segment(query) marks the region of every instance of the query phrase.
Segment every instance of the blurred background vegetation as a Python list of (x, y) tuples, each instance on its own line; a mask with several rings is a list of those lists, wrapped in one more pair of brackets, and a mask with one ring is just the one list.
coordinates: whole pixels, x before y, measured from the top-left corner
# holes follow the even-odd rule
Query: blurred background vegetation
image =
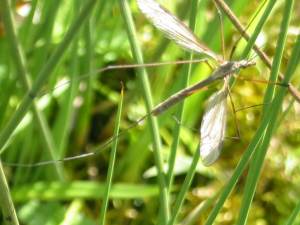
[[(101, 0), (96, 4), (93, 12), (69, 47), (35, 100), (49, 127), (49, 138), (48, 147), (43, 138), (32, 108), (26, 115), (11, 137), (1, 157), (19, 218), (22, 224), (97, 224), (103, 195), (109, 160), (110, 146), (102, 147), (106, 140), (112, 137), (118, 104), (120, 100), (121, 82), (125, 85), (125, 93), (120, 130), (125, 130), (146, 114), (140, 83), (133, 68), (109, 70), (102, 73), (96, 71), (109, 65), (134, 64), (124, 23), (118, 1)], [(248, 224), (284, 224), (299, 200), (300, 185), (300, 106), (289, 94), (285, 98), (279, 124), (272, 138), (248, 218)], [(106, 217), (107, 224), (156, 224), (159, 205), (157, 177), (153, 156), (150, 131), (146, 123), (129, 130), (119, 139), (112, 193)], [(34, 80), (64, 36), (71, 23), (77, 17), (83, 2), (78, 0), (60, 1), (41, 1), (34, 0), (12, 2), (19, 41), (24, 53), (28, 75)], [(235, 139), (236, 133), (233, 113), (228, 109), (227, 138), (219, 160), (213, 166), (205, 167), (199, 162), (196, 173), (179, 216), (183, 224), (193, 224), (186, 219), (194, 215), (194, 224), (204, 224), (212, 205), (199, 212), (204, 201), (218, 194), (229, 178), (257, 128), (261, 117), (261, 106), (238, 111), (236, 117), (241, 135), (240, 141)], [(172, 201), (180, 189), (199, 142), (199, 128), (206, 99), (220, 86), (215, 85), (186, 99), (176, 162)], [(0, 55), (0, 126), (2, 130), (26, 92), (20, 80), (8, 42), (5, 29), (1, 20)], [(187, 57), (186, 52), (168, 40), (146, 20), (137, 7), (135, 1), (128, 1), (137, 30), (137, 37), (143, 52), (145, 62), (162, 62), (179, 60)], [(184, 65), (170, 65), (147, 69), (151, 85), (153, 102), (157, 104), (179, 89), (182, 81)], [(197, 9), (196, 33), (200, 40), (221, 55), (220, 25), (214, 4), (208, 0), (201, 0)], [(253, 82), (237, 81), (231, 91), (236, 110), (262, 103), (266, 85)], [(278, 0), (257, 42), (269, 56), (273, 58), (285, 1)], [(240, 209), (247, 173), (245, 172), (217, 218), (216, 224), (234, 224)], [(177, 122), (172, 116), (175, 107), (158, 117), (163, 159), (167, 160), (172, 142), (173, 129)], [(284, 72), (300, 27), (300, 1), (295, 1), (293, 13), (281, 67)], [(263, 1), (240, 0), (227, 2), (243, 24), (247, 24)], [(187, 23), (190, 13), (191, 0), (163, 0), (159, 2)], [(44, 166), (31, 167), (9, 166), (4, 163), (30, 164), (82, 154), (97, 150), (97, 156)], [(240, 35), (223, 14), (224, 21), (226, 56), (228, 58)], [(268, 79), (269, 71), (257, 57), (257, 66), (241, 72), (240, 76), (257, 79)], [(205, 63), (192, 66), (190, 84), (203, 79), (212, 71)], [(234, 57), (238, 59), (245, 42), (238, 44)], [(299, 83), (299, 67), (292, 83), (297, 87)], [(249, 28), (249, 33), (259, 18), (260, 13)], [(48, 151), (53, 148), (52, 156)]]

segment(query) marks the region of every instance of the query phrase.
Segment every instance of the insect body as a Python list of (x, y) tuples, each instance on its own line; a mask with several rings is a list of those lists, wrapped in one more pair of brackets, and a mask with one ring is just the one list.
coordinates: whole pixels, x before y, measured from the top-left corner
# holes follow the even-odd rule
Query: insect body
[(205, 55), (210, 57), (220, 64), (220, 65), (208, 78), (182, 90), (174, 94), (151, 110), (153, 115), (158, 115), (173, 105), (204, 87), (218, 80), (223, 79), (225, 80), (223, 88), (209, 98), (207, 108), (204, 114), (200, 131), (201, 140), (200, 147), (200, 154), (204, 165), (210, 165), (217, 160), (225, 137), (226, 123), (226, 101), (228, 93), (227, 82), (227, 77), (243, 68), (246, 68), (255, 64), (254, 62), (246, 60), (234, 61), (226, 61), (199, 41), (192, 31), (182, 22), (154, 0), (137, 0), (137, 4), (142, 12), (152, 23), (156, 27), (160, 30), (170, 39), (186, 50)]

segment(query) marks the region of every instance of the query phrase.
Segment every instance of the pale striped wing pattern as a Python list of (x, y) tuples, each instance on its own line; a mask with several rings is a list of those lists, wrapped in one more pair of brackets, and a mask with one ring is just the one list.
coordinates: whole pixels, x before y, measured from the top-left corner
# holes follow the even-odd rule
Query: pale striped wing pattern
[(155, 1), (153, 0), (137, 0), (137, 4), (141, 11), (153, 24), (156, 27), (160, 30), (170, 39), (176, 42), (180, 46), (190, 51), (192, 51), (205, 54), (211, 57), (217, 61), (221, 58), (218, 56), (205, 46), (199, 42), (197, 38), (190, 29), (177, 18), (173, 15), (166, 9)]
[(200, 142), (200, 155), (204, 165), (208, 166), (215, 162), (218, 158), (222, 147), (225, 136), (226, 123), (227, 107), (227, 88), (224, 88), (211, 96), (208, 101), (206, 110), (205, 110), (200, 130), (201, 141)]

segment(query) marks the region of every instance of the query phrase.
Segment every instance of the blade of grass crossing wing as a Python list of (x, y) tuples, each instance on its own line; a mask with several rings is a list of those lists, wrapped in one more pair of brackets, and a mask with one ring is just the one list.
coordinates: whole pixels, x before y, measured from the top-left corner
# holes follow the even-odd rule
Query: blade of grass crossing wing
[[(145, 101), (147, 112), (150, 116), (148, 119), (153, 140), (153, 149), (155, 161), (158, 172), (158, 180), (160, 188), (160, 202), (162, 206), (163, 213), (163, 220), (158, 222), (161, 223), (166, 224), (169, 219), (169, 204), (168, 193), (165, 176), (163, 169), (163, 162), (160, 150), (161, 150), (161, 141), (160, 141), (158, 125), (157, 120), (150, 115), (150, 114), (152, 107), (152, 100), (149, 82), (147, 76), (146, 69), (142, 68), (137, 70), (138, 76), (140, 80), (141, 85), (143, 88), (143, 93)], [(119, 0), (119, 2), (126, 26), (128, 36), (132, 50), (132, 53), (137, 63), (143, 63), (142, 53), (139, 47), (136, 37), (136, 33), (135, 28), (131, 14), (130, 9), (127, 3), (127, 1), (123, 0)]]
[[(221, 208), (226, 198), (227, 198), (231, 191), (231, 189), (237, 181), (233, 181), (239, 177), (238, 173), (240, 173), (241, 172), (237, 170), (243, 170), (242, 160), (243, 162), (245, 158), (242, 158), (236, 169), (236, 173), (232, 178), (232, 180), (228, 183), (221, 196), (216, 206), (212, 212), (211, 212), (210, 216), (207, 221), (207, 224), (211, 224), (214, 219), (212, 218), (215, 217), (218, 213), (218, 212)], [(261, 30), (267, 18), (270, 14), (271, 10), (274, 5), (275, 1), (269, 1), (269, 3), (264, 12), (262, 17), (258, 23), (258, 24), (247, 45), (242, 55), (242, 58), (248, 57), (247, 56), (251, 49), (251, 46), (253, 46), (257, 37)], [(223, 4), (226, 4), (222, 1), (217, 0), (216, 2), (220, 8), (221, 7), (226, 13), (226, 7), (224, 10)], [(246, 157), (250, 157), (250, 153), (249, 151), (249, 155), (244, 155), (246, 159)], [(254, 149), (254, 146), (250, 148)], [(248, 149), (249, 149), (251, 145), (250, 145)]]
[[(269, 113), (271, 113), (270, 110), (265, 113), (269, 115), (264, 117), (258, 129), (253, 138), (246, 151), (243, 155), (231, 178), (223, 190), (218, 201), (217, 201), (216, 205), (210, 214), (205, 224), (208, 225), (213, 224), (220, 210), (224, 204), (225, 201), (228, 197), (238, 180), (241, 175), (245, 169), (250, 158), (253, 152), (256, 151), (258, 146), (262, 146), (262, 141), (265, 136), (265, 132), (268, 125), (270, 116)], [(278, 105), (276, 109), (280, 109), (280, 105)]]
[[(272, 104), (270, 108), (265, 105), (263, 113), (269, 120), (269, 125), (267, 129), (266, 134), (263, 140), (262, 144), (254, 153), (250, 166), (249, 174), (246, 181), (246, 188), (244, 194), (240, 212), (237, 224), (246, 224), (248, 216), (259, 178), (268, 147), (276, 125), (278, 126), (277, 122), (277, 118), (282, 107), (282, 101), (284, 96), (285, 90), (280, 87), (273, 99)], [(279, 74), (279, 70), (283, 54), (283, 50), (286, 42), (287, 34), (292, 13), (293, 10), (294, 0), (289, 0), (285, 2), (280, 32), (277, 44), (270, 77), (271, 81), (276, 81)], [(291, 59), (288, 65), (288, 71), (293, 71), (289, 67), (293, 68), (293, 58), (297, 58), (297, 45), (295, 45)], [(270, 99), (275, 91), (275, 88), (268, 85), (264, 100)]]
[[(172, 184), (173, 176), (173, 171), (175, 164), (177, 149), (179, 142), (180, 130), (181, 126), (180, 125), (183, 117), (184, 109), (184, 100), (181, 105), (180, 103), (179, 105), (176, 113), (175, 115), (177, 119), (178, 117), (179, 123), (176, 123), (173, 134), (173, 141), (170, 150), (170, 155), (168, 161), (167, 183), (169, 191)], [(196, 21), (196, 14), (198, 2), (198, 0), (193, 0), (191, 3), (191, 8), (192, 10), (190, 16), (190, 26), (193, 30), (194, 29)], [(192, 67), (191, 68), (191, 63), (184, 68), (183, 75), (185, 76), (180, 76), (182, 80), (183, 86), (184, 88), (188, 85)], [(193, 59), (192, 55), (189, 54), (186, 56), (190, 58), (188, 59)]]
[[(174, 174), (174, 168), (176, 159), (176, 155), (180, 137), (180, 131), (181, 127), (180, 124), (183, 118), (184, 110), (184, 101), (179, 105), (176, 113), (176, 117), (179, 119), (179, 123), (176, 123), (173, 134), (173, 141), (170, 150), (170, 154), (168, 160), (168, 161), (167, 184), (169, 193), (170, 193), (172, 185)], [(194, 30), (195, 28), (197, 11), (198, 7), (198, 0), (193, 0), (190, 5), (192, 10), (191, 10), (189, 22), (189, 27)], [(185, 66), (184, 71), (185, 76), (181, 77), (182, 81), (184, 87), (188, 85), (190, 76), (191, 74), (192, 66), (193, 65), (189, 64)], [(194, 56), (190, 54), (186, 54), (188, 58), (192, 60)], [(172, 216), (172, 219), (177, 216), (175, 211)], [(186, 193), (187, 192), (183, 193), (183, 197), (184, 199)], [(186, 191), (188, 191), (188, 188), (186, 188)], [(181, 207), (181, 205), (178, 206)]]
[(118, 139), (120, 124), (122, 112), (123, 101), (124, 95), (124, 89), (122, 84), (121, 95), (121, 97), (119, 102), (114, 131), (114, 137), (117, 137), (113, 140), (112, 147), (112, 151), (111, 149), (109, 164), (107, 178), (106, 182), (104, 195), (100, 214), (100, 225), (104, 225), (105, 223), (105, 217), (107, 209), (109, 197), (113, 180), (114, 171), (116, 155), (118, 142)]

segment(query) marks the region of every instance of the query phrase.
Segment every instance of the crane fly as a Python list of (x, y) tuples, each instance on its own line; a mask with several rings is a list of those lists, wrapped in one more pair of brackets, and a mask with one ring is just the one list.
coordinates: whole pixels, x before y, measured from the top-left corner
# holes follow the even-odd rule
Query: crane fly
[[(201, 89), (219, 80), (224, 80), (224, 84), (221, 90), (211, 96), (208, 100), (206, 109), (204, 113), (200, 131), (201, 144), (200, 142), (200, 155), (204, 165), (208, 166), (215, 162), (219, 156), (225, 136), (226, 124), (226, 115), (227, 105), (226, 100), (229, 92), (227, 82), (228, 77), (239, 70), (245, 68), (255, 65), (255, 62), (246, 60), (234, 61), (227, 61), (200, 42), (193, 32), (183, 23), (162, 6), (153, 0), (136, 0), (141, 11), (149, 20), (156, 27), (166, 35), (166, 37), (172, 40), (184, 49), (192, 52), (205, 55), (216, 61), (220, 65), (217, 69), (213, 71), (209, 77), (201, 81), (179, 91), (168, 98), (153, 108), (150, 114), (158, 116), (172, 106)], [(32, 167), (48, 165), (53, 163), (69, 161), (92, 156), (98, 153), (99, 149), (103, 149), (110, 145), (115, 137), (110, 138), (94, 151), (80, 155), (67, 157), (63, 159), (46, 161), (32, 164), (6, 163), (4, 164), (11, 166)], [(185, 60), (173, 62), (154, 63), (150, 63), (131, 65), (111, 65), (96, 72), (100, 73), (108, 70), (147, 67), (154, 67), (173, 63), (177, 64), (194, 63), (198, 63), (206, 60)], [(120, 137), (132, 128), (144, 121), (148, 115), (145, 115), (128, 128), (119, 133), (118, 137)], [(65, 82), (57, 86), (58, 88), (70, 82)], [(83, 76), (81, 79), (87, 77)]]
[(204, 113), (200, 131), (200, 155), (204, 165), (208, 166), (215, 162), (218, 158), (225, 138), (227, 102), (228, 88), (227, 81), (228, 77), (241, 69), (255, 65), (255, 62), (246, 60), (234, 61), (228, 61), (224, 60), (203, 44), (198, 39), (192, 31), (183, 23), (166, 9), (154, 0), (137, 0), (138, 7), (148, 20), (168, 38), (174, 41), (178, 45), (184, 49), (192, 52), (208, 56), (219, 63), (219, 67), (206, 79), (184, 89), (172, 95), (153, 109), (151, 113), (154, 115), (158, 115), (173, 105), (204, 87), (218, 80), (224, 79), (223, 88), (208, 99), (207, 107)]

